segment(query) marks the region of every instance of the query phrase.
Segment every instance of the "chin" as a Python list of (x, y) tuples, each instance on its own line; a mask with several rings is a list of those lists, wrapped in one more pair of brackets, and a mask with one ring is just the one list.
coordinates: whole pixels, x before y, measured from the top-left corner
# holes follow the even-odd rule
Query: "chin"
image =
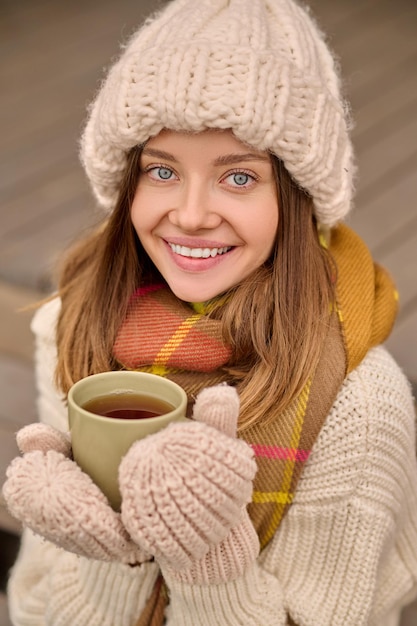
[(182, 288), (178, 286), (169, 284), (171, 290), (177, 298), (185, 302), (205, 302), (210, 300), (222, 294), (226, 290), (203, 290)]

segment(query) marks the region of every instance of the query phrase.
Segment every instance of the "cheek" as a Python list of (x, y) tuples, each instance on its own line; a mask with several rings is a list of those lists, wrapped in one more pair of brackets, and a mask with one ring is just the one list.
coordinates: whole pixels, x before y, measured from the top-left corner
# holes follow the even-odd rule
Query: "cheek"
[(169, 211), (169, 206), (166, 197), (161, 193), (155, 193), (155, 191), (151, 191), (145, 186), (138, 185), (131, 207), (130, 214), (132, 223), (139, 236), (139, 231), (143, 233), (147, 233), (154, 229), (165, 217)]
[(139, 196), (140, 196), (139, 192), (139, 188), (137, 188), (130, 208), (130, 217), (133, 224), (136, 228), (136, 224), (138, 221), (139, 213), (139, 209), (140, 205), (141, 205)]
[(141, 222), (138, 218), (137, 214), (133, 211), (131, 211), (131, 221), (134, 229), (139, 238), (141, 238)]
[(263, 228), (259, 231), (258, 244), (259, 242), (260, 255), (262, 258), (262, 262), (266, 261), (269, 258), (274, 247), (277, 235), (278, 225), (278, 214), (270, 215), (269, 219), (265, 219), (263, 223)]
[(272, 205), (270, 210), (259, 213), (249, 222), (248, 222), (246, 231), (249, 238), (260, 247), (265, 249), (266, 256), (268, 256), (275, 242), (277, 232), (279, 219), (278, 214), (278, 209), (276, 205)]
[(146, 208), (146, 199), (142, 197), (144, 195), (137, 192), (133, 201), (130, 212), (131, 221), (139, 237), (141, 232), (146, 232), (151, 226), (152, 212)]

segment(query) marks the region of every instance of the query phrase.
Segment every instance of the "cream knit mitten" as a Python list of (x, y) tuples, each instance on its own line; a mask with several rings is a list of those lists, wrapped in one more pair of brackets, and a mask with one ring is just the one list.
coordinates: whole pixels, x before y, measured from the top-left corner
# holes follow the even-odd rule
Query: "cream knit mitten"
[(120, 518), (120, 514), (113, 511), (104, 495), (88, 476), (71, 459), (71, 445), (69, 436), (47, 425), (36, 423), (25, 427), (17, 433), (17, 444), (23, 456), (14, 459), (6, 471), (7, 479), (3, 487), (3, 494), (11, 514), (25, 526), (62, 548), (88, 558), (106, 561), (117, 561), (128, 564), (140, 563), (146, 560), (146, 556), (131, 540)]
[(155, 556), (167, 578), (173, 577), (179, 581), (192, 584), (212, 584), (236, 579), (259, 555), (258, 538), (245, 507), (251, 499), (253, 478), (257, 470), (252, 449), (243, 441), (236, 439), (237, 420), (239, 411), (238, 395), (234, 389), (225, 385), (204, 389), (197, 398), (194, 410), (194, 421), (172, 424), (162, 431), (134, 444), (122, 461), (119, 470), (119, 482), (122, 495), (122, 519), (132, 538), (149, 553)]

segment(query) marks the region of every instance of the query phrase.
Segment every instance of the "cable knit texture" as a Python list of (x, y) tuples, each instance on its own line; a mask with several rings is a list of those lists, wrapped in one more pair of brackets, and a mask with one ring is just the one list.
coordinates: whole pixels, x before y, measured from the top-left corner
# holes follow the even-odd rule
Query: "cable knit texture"
[[(136, 618), (152, 589), (158, 574), (158, 566), (154, 563), (145, 563), (139, 569), (115, 563), (108, 563), (83, 558), (56, 548), (53, 544), (41, 540), (29, 531), (25, 531), (20, 555), (15, 568), (16, 572), (13, 597), (17, 604), (11, 609), (13, 624), (27, 624), (35, 626), (131, 626), (135, 624)], [(30, 555), (28, 562), (25, 555)]]
[(64, 549), (89, 558), (107, 561), (113, 560), (133, 564), (145, 561), (148, 557), (130, 538), (122, 522), (119, 514), (113, 511), (104, 495), (88, 476), (69, 458), (71, 449), (69, 436), (45, 424), (32, 424), (20, 430), (17, 436), (18, 445), (24, 456), (15, 458), (7, 469), (6, 474), (7, 479), (3, 487), (3, 494), (11, 514), (25, 526)]
[(214, 584), (236, 579), (259, 554), (259, 540), (246, 509), (251, 499), (253, 478), (256, 472), (256, 464), (253, 451), (245, 442), (236, 439), (239, 404), (237, 392), (231, 387), (222, 385), (203, 390), (196, 400), (194, 417), (197, 421), (185, 424), (172, 424), (163, 431), (134, 444), (122, 461), (119, 470), (119, 480), (122, 496), (122, 519), (132, 538), (148, 552), (156, 557), (163, 570), (173, 570), (171, 576), (191, 584)]
[(109, 211), (114, 207), (128, 152), (134, 146), (143, 143), (164, 129), (199, 132), (207, 128), (231, 129), (237, 138), (259, 150), (268, 150), (280, 157), (295, 180), (313, 196), (318, 221), (332, 226), (349, 212), (352, 194), (353, 167), (347, 108), (342, 98), (335, 63), (315, 22), (307, 12), (292, 0), (176, 0), (143, 26), (131, 39), (110, 71), (90, 110), (90, 116), (81, 141), (81, 159), (98, 201)]
[(46, 453), (50, 450), (54, 450), (66, 457), (71, 456), (71, 441), (69, 433), (65, 433), (41, 423), (33, 423), (19, 430), (16, 435), (16, 440), (19, 450), (23, 454), (37, 450)]
[[(383, 347), (371, 349), (362, 362), (346, 379), (320, 433), (298, 485), (293, 504), (275, 536), (258, 558), (236, 579), (215, 585), (198, 585), (179, 580), (168, 571), (164, 572), (170, 595), (167, 626), (286, 626), (288, 613), (298, 626), (391, 626), (398, 623), (400, 608), (417, 595), (417, 475), (415, 459), (415, 419), (409, 386), (402, 373)], [(146, 563), (136, 567), (87, 560), (59, 549), (25, 530), (22, 548), (9, 582), (9, 600), (13, 623), (17, 626), (80, 626), (103, 625), (134, 626), (153, 588), (158, 571), (157, 563)], [(54, 347), (53, 335), (59, 300), (44, 305), (36, 315), (33, 325), (36, 334), (39, 399), (42, 420), (65, 430), (66, 410), (53, 386)]]

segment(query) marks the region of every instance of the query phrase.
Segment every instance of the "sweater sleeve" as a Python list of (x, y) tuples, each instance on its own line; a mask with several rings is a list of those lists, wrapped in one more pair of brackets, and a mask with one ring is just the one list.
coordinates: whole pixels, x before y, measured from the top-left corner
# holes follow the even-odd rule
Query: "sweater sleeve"
[(32, 321), (31, 327), (35, 340), (35, 373), (37, 389), (37, 400), (39, 420), (52, 426), (62, 431), (68, 431), (67, 411), (63, 397), (58, 391), (54, 383), (54, 375), (57, 359), (57, 352), (55, 335), (56, 331), (56, 326), (61, 304), (59, 298), (55, 298), (44, 305), (37, 311)]
[[(14, 626), (107, 626), (131, 626), (135, 624), (153, 588), (159, 569), (156, 563), (150, 562), (134, 568), (118, 563), (108, 563), (82, 558), (61, 549), (26, 529), (23, 533), (18, 557), (12, 569), (8, 586), (8, 599), (10, 614)], [(32, 323), (32, 329), (35, 335), (36, 376), (38, 391), (39, 420), (62, 430), (68, 429), (65, 405), (54, 384), (54, 371), (56, 362), (55, 327), (60, 304), (56, 298), (43, 306), (36, 314)]]
[(360, 366), (346, 379), (315, 445), (298, 486), (294, 501), (275, 536), (254, 565), (243, 577), (228, 584), (202, 588), (196, 585), (187, 585), (167, 580), (170, 592), (169, 626), (211, 626), (220, 623), (225, 626), (278, 626), (289, 623), (306, 626), (386, 626), (397, 623), (401, 607), (417, 595), (417, 476), (415, 456), (415, 418), (410, 389), (402, 373), (383, 347), (371, 351)]

